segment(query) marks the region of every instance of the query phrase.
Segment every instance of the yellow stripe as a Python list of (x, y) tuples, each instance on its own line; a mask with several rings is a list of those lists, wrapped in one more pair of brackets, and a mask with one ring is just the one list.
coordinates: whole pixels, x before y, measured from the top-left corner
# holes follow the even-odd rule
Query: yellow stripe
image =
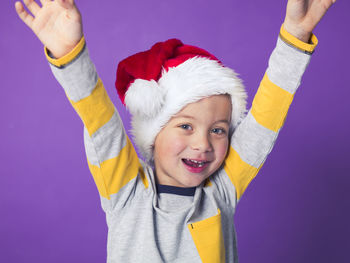
[(140, 166), (139, 173), (141, 177), (141, 179), (146, 189), (147, 187), (148, 189), (149, 184), (146, 176), (144, 173), (144, 169), (143, 171), (141, 164)]
[(225, 249), (223, 235), (222, 231), (221, 216), (220, 210), (218, 208), (218, 214), (214, 216), (195, 223), (189, 224), (188, 227), (200, 257), (203, 263), (225, 263)]
[(293, 95), (271, 82), (265, 73), (265, 75), (263, 79), (253, 101), (252, 106), (251, 112), (257, 122), (263, 126), (275, 132), (277, 132), (282, 126), (286, 116), (289, 107), (293, 99)]
[[(120, 189), (137, 176), (138, 172), (142, 170), (142, 167), (139, 160), (136, 152), (128, 137), (126, 146), (122, 149), (117, 157), (105, 161), (101, 163), (101, 170), (104, 175), (107, 188), (109, 195), (117, 193)], [(148, 188), (148, 183), (144, 185)], [(140, 176), (144, 177), (143, 172)]]
[(313, 34), (311, 35), (310, 42), (312, 43), (306, 43), (300, 40), (285, 30), (284, 25), (281, 26), (280, 35), (281, 39), (285, 42), (305, 52), (312, 53), (313, 53), (314, 50), (318, 43), (318, 41), (317, 37)]
[(235, 186), (237, 194), (237, 201), (241, 197), (249, 184), (256, 175), (261, 168), (256, 168), (243, 161), (237, 152), (231, 147), (230, 147), (228, 155), (225, 160), (224, 169), (228, 175), (233, 185)]
[(88, 97), (84, 98), (77, 102), (70, 100), (71, 103), (79, 115), (88, 131), (90, 136), (110, 120), (113, 115), (115, 111), (114, 106), (105, 90), (102, 82), (99, 78), (95, 88), (92, 92)]
[(147, 179), (144, 173), (136, 152), (129, 139), (127, 137), (127, 143), (125, 147), (121, 150), (118, 156), (105, 161), (100, 164), (101, 168), (95, 165), (91, 165), (88, 161), (90, 171), (92, 174), (100, 195), (110, 200), (110, 196), (119, 192), (120, 189), (133, 179), (139, 174), (144, 185), (147, 189), (149, 184)]
[(47, 47), (45, 45), (44, 49), (47, 60), (52, 64), (58, 67), (60, 67), (69, 63), (77, 57), (83, 49), (85, 45), (85, 40), (84, 36), (83, 36), (78, 43), (74, 48), (74, 49), (67, 54), (60, 58), (56, 59), (49, 56)]
[(101, 170), (99, 166), (93, 165), (87, 159), (88, 163), (89, 169), (92, 175), (98, 190), (99, 194), (105, 198), (110, 199), (108, 193), (107, 194), (107, 189), (105, 183), (103, 179), (104, 179), (101, 173)]

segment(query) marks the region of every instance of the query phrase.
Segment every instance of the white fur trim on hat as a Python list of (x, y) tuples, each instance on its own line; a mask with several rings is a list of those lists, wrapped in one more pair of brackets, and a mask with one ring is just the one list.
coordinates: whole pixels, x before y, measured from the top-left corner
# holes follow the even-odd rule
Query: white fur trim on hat
[(230, 95), (232, 104), (231, 128), (235, 128), (246, 114), (246, 100), (247, 96), (242, 82), (237, 75), (232, 69), (223, 66), (217, 61), (202, 57), (194, 57), (187, 60), (178, 66), (169, 68), (167, 71), (163, 69), (161, 77), (157, 82), (142, 80), (136, 80), (130, 86), (126, 96), (125, 102), (127, 106), (132, 114), (132, 133), (135, 139), (135, 143), (147, 161), (152, 160), (154, 141), (157, 135), (172, 117), (188, 104), (213, 95), (226, 94)]
[(138, 116), (143, 117), (148, 119), (156, 116), (162, 107), (164, 102), (163, 99), (163, 91), (155, 80), (150, 80), (150, 81), (142, 79), (136, 79), (130, 86), (127, 91), (125, 95), (125, 104), (126, 106), (133, 116)]

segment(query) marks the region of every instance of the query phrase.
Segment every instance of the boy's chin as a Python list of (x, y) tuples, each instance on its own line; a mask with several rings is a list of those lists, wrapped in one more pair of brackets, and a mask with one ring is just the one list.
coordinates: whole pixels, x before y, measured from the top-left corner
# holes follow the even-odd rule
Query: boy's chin
[(181, 185), (183, 185), (179, 187), (182, 187), (187, 188), (192, 187), (196, 187), (202, 184), (202, 183), (207, 181), (208, 179), (209, 178), (205, 178), (202, 180), (192, 180), (184, 182), (181, 182)]

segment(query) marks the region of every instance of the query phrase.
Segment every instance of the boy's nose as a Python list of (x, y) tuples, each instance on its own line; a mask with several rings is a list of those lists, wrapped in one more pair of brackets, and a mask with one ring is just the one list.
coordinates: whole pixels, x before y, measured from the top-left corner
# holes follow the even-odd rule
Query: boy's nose
[(202, 152), (207, 152), (212, 151), (212, 146), (210, 141), (207, 135), (202, 134), (204, 135), (196, 134), (198, 135), (194, 135), (191, 144), (191, 148), (194, 150)]

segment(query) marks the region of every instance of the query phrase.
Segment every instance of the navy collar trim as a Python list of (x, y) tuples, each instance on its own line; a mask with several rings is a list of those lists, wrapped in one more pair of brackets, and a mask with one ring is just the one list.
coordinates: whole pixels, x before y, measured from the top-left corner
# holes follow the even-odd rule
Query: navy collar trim
[(159, 193), (166, 193), (179, 195), (186, 196), (194, 196), (196, 188), (197, 187), (189, 187), (183, 188), (185, 187), (179, 187), (166, 185), (156, 184), (158, 194)]

